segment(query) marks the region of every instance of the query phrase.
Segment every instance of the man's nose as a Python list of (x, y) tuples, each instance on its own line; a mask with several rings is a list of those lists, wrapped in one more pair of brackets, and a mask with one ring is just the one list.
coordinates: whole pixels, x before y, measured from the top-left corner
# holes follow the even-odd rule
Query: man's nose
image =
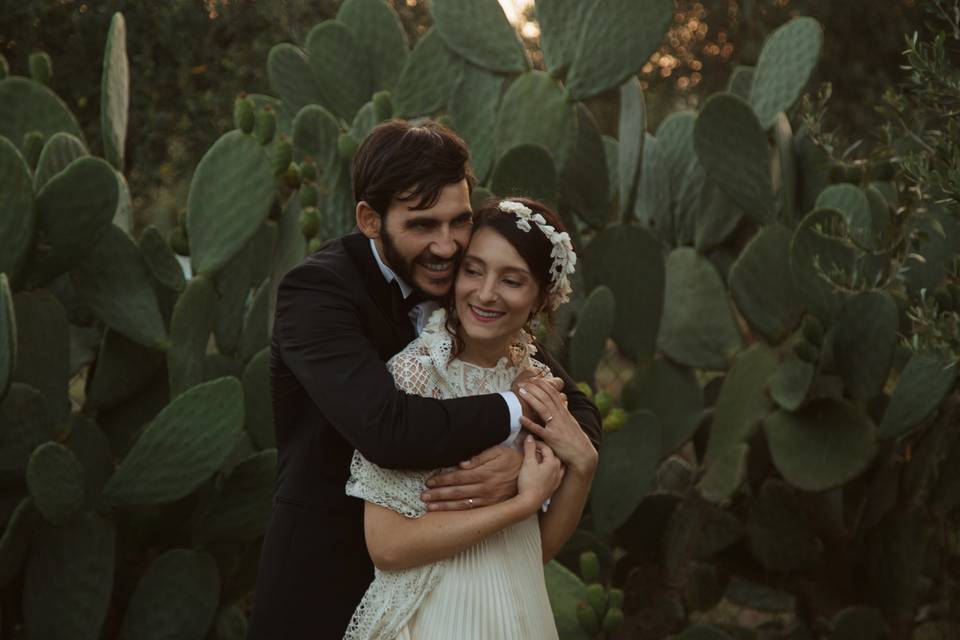
[(451, 258), (457, 253), (457, 245), (448, 227), (440, 230), (437, 237), (432, 244), (431, 248), (431, 252), (438, 257), (445, 258)]

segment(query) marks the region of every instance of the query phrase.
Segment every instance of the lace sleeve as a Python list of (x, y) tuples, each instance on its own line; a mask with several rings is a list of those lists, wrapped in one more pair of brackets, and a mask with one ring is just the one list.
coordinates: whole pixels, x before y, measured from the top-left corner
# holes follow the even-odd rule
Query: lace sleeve
[[(435, 471), (396, 470), (382, 468), (367, 459), (356, 450), (351, 462), (350, 475), (346, 488), (347, 494), (392, 510), (412, 519), (423, 516), (428, 510), (420, 498), (420, 494), (425, 488), (425, 482)], [(394, 379), (397, 387), (404, 392), (428, 397), (441, 398), (442, 393), (437, 380), (429, 365), (429, 356), (415, 343), (388, 361), (387, 367)]]

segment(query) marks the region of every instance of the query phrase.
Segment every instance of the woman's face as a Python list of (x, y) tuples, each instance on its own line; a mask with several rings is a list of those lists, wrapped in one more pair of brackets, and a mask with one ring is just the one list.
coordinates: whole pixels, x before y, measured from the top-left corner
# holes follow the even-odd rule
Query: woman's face
[(491, 227), (482, 227), (473, 234), (460, 267), (455, 284), (455, 308), (465, 336), (475, 341), (496, 342), (510, 338), (520, 330), (538, 305), (540, 289), (526, 262), (509, 242)]

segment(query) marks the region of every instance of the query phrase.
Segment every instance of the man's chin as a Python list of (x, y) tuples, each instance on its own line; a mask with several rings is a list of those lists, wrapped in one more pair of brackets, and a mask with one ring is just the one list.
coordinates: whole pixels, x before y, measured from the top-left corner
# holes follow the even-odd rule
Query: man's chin
[(448, 293), (453, 283), (454, 279), (451, 275), (443, 278), (431, 278), (422, 276), (418, 276), (415, 280), (416, 286), (428, 297), (440, 298)]

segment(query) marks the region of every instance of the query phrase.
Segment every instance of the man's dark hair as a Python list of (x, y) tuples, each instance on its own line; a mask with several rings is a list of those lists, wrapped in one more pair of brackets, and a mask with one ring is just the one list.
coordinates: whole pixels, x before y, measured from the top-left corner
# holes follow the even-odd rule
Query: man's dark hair
[(391, 202), (395, 197), (404, 202), (416, 201), (412, 209), (424, 209), (432, 207), (437, 201), (443, 188), (466, 179), (471, 193), (475, 180), (469, 165), (469, 153), (465, 144), (454, 132), (439, 123), (427, 122), (415, 125), (403, 120), (391, 120), (374, 128), (361, 143), (353, 159), (352, 177), (355, 202), (365, 201), (383, 218), (386, 214)]

